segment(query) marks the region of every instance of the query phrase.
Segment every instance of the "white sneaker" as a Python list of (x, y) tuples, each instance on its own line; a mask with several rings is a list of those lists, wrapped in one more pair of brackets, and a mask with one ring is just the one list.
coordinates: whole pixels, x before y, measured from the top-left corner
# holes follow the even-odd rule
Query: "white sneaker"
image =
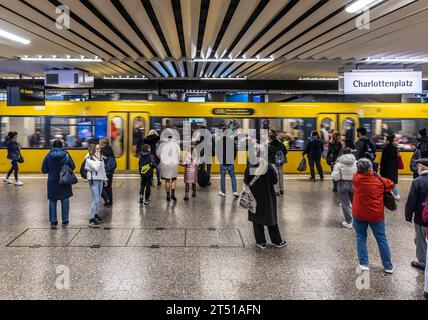
[(222, 197), (226, 197), (226, 194), (222, 192), (219, 192), (218, 195)]
[(237, 192), (235, 192), (233, 193), (234, 197), (240, 197), (240, 194)]
[(362, 271), (369, 271), (369, 267), (367, 266), (361, 265), (359, 266)]
[(3, 183), (8, 184), (12, 184), (13, 183), (11, 179), (5, 179), (7, 178), (3, 179)]
[(17, 186), (23, 186), (23, 183), (21, 181), (17, 180), (17, 182), (16, 180), (14, 185)]
[(397, 200), (397, 201), (401, 199), (401, 196), (399, 195), (393, 195), (395, 200)]
[(342, 223), (342, 226), (349, 229), (353, 229), (353, 224), (351, 223), (347, 223), (346, 221)]
[(389, 274), (393, 274), (394, 270), (393, 268), (391, 269), (385, 269), (385, 273)]

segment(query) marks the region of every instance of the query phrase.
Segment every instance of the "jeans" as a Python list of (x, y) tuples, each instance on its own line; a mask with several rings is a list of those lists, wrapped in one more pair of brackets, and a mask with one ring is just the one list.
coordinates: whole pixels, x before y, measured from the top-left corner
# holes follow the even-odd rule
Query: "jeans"
[(314, 167), (316, 164), (316, 167), (321, 179), (325, 178), (324, 177), (323, 169), (321, 163), (321, 159), (314, 159), (310, 157), (309, 158), (309, 163), (311, 175), (312, 180), (313, 179), (315, 179), (315, 171)]
[(226, 177), (226, 173), (228, 172), (231, 179), (232, 185), (232, 190), (234, 193), (237, 192), (237, 183), (236, 178), (234, 165), (233, 164), (231, 165), (220, 165), (221, 181), (221, 191), (224, 193), (226, 193), (226, 185), (225, 181)]
[(11, 160), (11, 164), (12, 166), (8, 173), (7, 174), (7, 180), (14, 172), (14, 176), (16, 182), (18, 179), (18, 171), (19, 173), (18, 161), (16, 160)]
[(354, 188), (353, 181), (349, 181), (341, 180), (337, 182), (338, 194), (340, 201), (345, 220), (348, 223), (352, 223), (351, 203), (353, 202), (354, 190)]
[[(428, 268), (426, 268), (425, 271), (425, 283), (424, 290), (427, 294), (428, 292)], [(427, 251), (427, 256), (426, 258), (428, 262), (428, 249)], [(427, 247), (428, 245), (428, 239), (427, 241)]]
[(394, 185), (393, 194), (396, 196), (400, 196), (400, 193), (398, 189), (398, 185), (396, 184)]
[(113, 175), (107, 175), (108, 181), (108, 185), (103, 187), (102, 198), (104, 199), (105, 203), (108, 203), (113, 204), (113, 192), (112, 187), (113, 179)]
[(356, 232), (357, 248), (358, 256), (359, 260), (359, 264), (363, 266), (369, 266), (369, 260), (366, 241), (367, 241), (367, 230), (369, 225), (376, 239), (378, 245), (383, 266), (387, 270), (393, 270), (393, 265), (391, 259), (391, 254), (388, 243), (385, 227), (385, 222), (383, 221), (375, 223), (371, 222), (362, 221), (354, 217), (353, 222), (354, 227)]
[[(57, 215), (57, 201), (59, 200), (49, 200), (49, 216), (50, 222), (53, 226), (58, 224)], [(70, 202), (68, 197), (67, 199), (61, 200), (61, 206), (62, 222), (69, 222), (69, 218)]]
[[(257, 245), (258, 244), (266, 244), (266, 239), (265, 235), (264, 226), (253, 222), (253, 227)], [(278, 225), (274, 225), (276, 226), (268, 226), (268, 230), (271, 240), (272, 243), (277, 245), (281, 244), (282, 240)]]
[(103, 189), (104, 181), (100, 180), (94, 180), (89, 182), (93, 200), (91, 209), (90, 218), (91, 220), (95, 218), (98, 213), (100, 203), (100, 199), (102, 194)]

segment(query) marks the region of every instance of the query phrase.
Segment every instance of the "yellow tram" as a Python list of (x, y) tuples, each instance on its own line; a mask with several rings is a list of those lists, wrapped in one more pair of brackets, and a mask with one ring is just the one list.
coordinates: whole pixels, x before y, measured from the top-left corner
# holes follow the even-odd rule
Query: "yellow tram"
[[(185, 121), (198, 126), (204, 125), (209, 129), (217, 128), (232, 121), (239, 124), (242, 129), (271, 128), (286, 135), (289, 146), (288, 163), (285, 167), (285, 173), (296, 173), (304, 143), (312, 130), (333, 130), (340, 132), (344, 135), (347, 130), (354, 130), (360, 126), (365, 126), (380, 149), (385, 131), (395, 132), (406, 168), (400, 174), (410, 174), (409, 164), (417, 137), (418, 130), (428, 126), (428, 106), (424, 104), (386, 103), (221, 103), (217, 102), (199, 103), (134, 101), (99, 101), (79, 102), (47, 101), (44, 107), (8, 107), (5, 102), (0, 101), (0, 172), (6, 172), (10, 166), (4, 146), (5, 137), (9, 131), (17, 131), (25, 162), (20, 165), (20, 173), (40, 173), (41, 164), (53, 140), (62, 138), (78, 168), (86, 153), (87, 141), (92, 138), (109, 137), (117, 159), (119, 172), (136, 172), (138, 164), (136, 145), (152, 128), (160, 131), (167, 120), (180, 132)], [(243, 172), (245, 165), (237, 164), (237, 172)], [(214, 161), (213, 172), (218, 172), (218, 166)], [(325, 161), (323, 161), (326, 171), (330, 170)]]

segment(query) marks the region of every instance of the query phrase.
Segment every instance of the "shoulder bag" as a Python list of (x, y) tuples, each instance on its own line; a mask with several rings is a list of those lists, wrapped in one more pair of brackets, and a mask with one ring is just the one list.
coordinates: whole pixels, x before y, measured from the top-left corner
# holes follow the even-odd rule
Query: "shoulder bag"
[(378, 176), (379, 180), (380, 180), (384, 187), (384, 193), (383, 197), (384, 201), (384, 205), (388, 210), (393, 211), (397, 210), (397, 205), (394, 197), (391, 192), (388, 192), (384, 183), (382, 179)]
[(259, 176), (255, 176), (248, 186), (244, 184), (244, 187), (240, 195), (239, 202), (239, 207), (243, 209), (245, 209), (254, 214), (256, 213), (257, 203), (257, 202), (250, 188), (251, 187), (253, 186), (255, 182), (259, 179)]
[(68, 164), (69, 162), (69, 156), (67, 153), (66, 158), (66, 164), (63, 164), (62, 167), (60, 174), (59, 184), (61, 185), (70, 186), (78, 183), (78, 180), (73, 171)]

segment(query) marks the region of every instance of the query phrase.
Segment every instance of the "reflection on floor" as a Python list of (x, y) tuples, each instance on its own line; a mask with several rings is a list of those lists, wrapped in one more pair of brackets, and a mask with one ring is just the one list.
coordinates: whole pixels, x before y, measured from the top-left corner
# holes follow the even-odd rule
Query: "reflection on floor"
[(374, 239), (370, 236), (369, 247), (372, 270), (367, 280), (355, 271), (357, 265), (354, 232), (341, 226), (342, 216), (337, 199), (331, 192), (331, 181), (311, 183), (302, 177), (286, 177), (286, 195), (279, 200), (279, 216), (281, 232), (290, 244), (282, 250), (271, 247), (264, 251), (255, 249), (252, 227), (247, 220), (247, 213), (237, 208), (237, 202), (231, 195), (224, 199), (217, 196), (219, 180), (215, 179), (212, 187), (198, 191), (197, 198), (185, 203), (183, 181), (178, 182), (179, 203), (174, 206), (166, 205), (163, 187), (155, 187), (153, 191), (153, 204), (141, 208), (138, 202), (139, 180), (131, 177), (117, 177), (115, 183), (115, 204), (113, 209), (101, 209), (107, 223), (100, 230), (90, 230), (86, 227), (91, 202), (88, 186), (82, 181), (75, 189), (71, 204), (71, 226), (66, 230), (50, 231), (48, 223), (45, 178), (23, 177), (24, 187), (0, 185), (0, 299), (324, 299), (423, 299), (423, 273), (409, 267), (415, 255), (412, 226), (404, 221), (403, 211), (410, 180), (399, 182), (403, 197), (396, 212), (387, 212), (387, 229), (396, 270), (393, 275), (384, 275)]

